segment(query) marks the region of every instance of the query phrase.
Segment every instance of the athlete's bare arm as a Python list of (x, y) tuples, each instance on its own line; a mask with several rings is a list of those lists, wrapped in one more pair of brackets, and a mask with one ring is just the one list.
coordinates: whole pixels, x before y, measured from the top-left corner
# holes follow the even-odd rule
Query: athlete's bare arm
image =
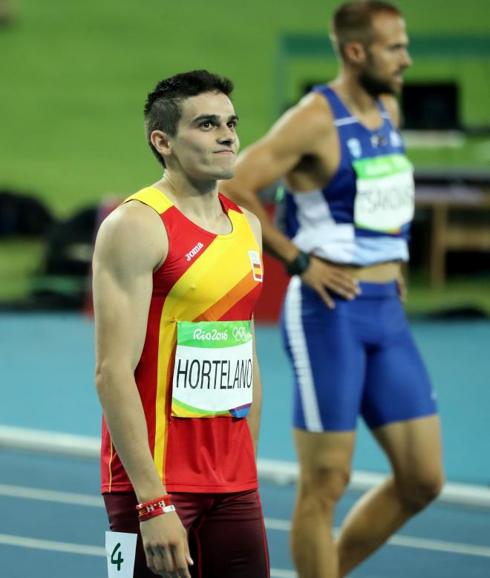
[[(164, 228), (158, 216), (152, 209), (136, 202), (131, 202), (118, 208), (105, 220), (100, 229), (95, 246), (93, 287), (96, 330), (96, 379), (97, 389), (114, 445), (129, 476), (139, 503), (162, 496), (165, 491), (153, 461), (148, 442), (148, 432), (142, 405), (134, 377), (134, 372), (140, 358), (145, 340), (148, 314), (152, 290), (152, 273), (166, 258), (168, 244)], [(167, 572), (180, 572), (179, 576), (190, 578), (188, 567), (190, 560), (186, 532), (176, 513), (170, 513), (152, 518), (140, 524), (148, 567), (155, 573), (163, 575)]]
[[(254, 325), (252, 325), (253, 337), (253, 401), (247, 419), (251, 433), (254, 445), (255, 455), (257, 456), (258, 443), (260, 427), (260, 423), (262, 403), (262, 385), (257, 353), (256, 352), (256, 342)], [(246, 215), (260, 248), (262, 249), (262, 235), (260, 222), (254, 214), (242, 207), (242, 209)]]
[[(295, 107), (286, 113), (261, 140), (244, 151), (237, 163), (233, 180), (221, 183), (222, 190), (237, 202), (247, 207), (259, 217), (263, 232), (264, 244), (269, 251), (285, 263), (293, 261), (298, 254), (298, 248), (280, 231), (271, 222), (258, 197), (258, 191), (291, 174), (305, 156), (318, 157), (325, 144), (331, 142), (334, 129), (332, 118), (328, 107), (321, 96), (316, 94), (307, 96)], [(352, 277), (342, 269), (313, 258), (309, 267), (302, 275), (303, 281), (317, 291), (329, 307), (335, 306), (326, 289), (330, 289), (351, 299), (356, 296), (356, 284)]]
[(245, 206), (258, 216), (261, 222), (265, 247), (273, 254), (285, 262), (292, 261), (299, 251), (292, 242), (273, 226), (257, 196), (259, 191), (289, 174), (298, 164), (304, 156), (315, 154), (319, 144), (324, 138), (329, 129), (326, 117), (327, 107), (315, 99), (311, 98), (300, 103), (285, 113), (264, 137), (241, 153), (236, 166), (234, 179), (220, 183), (223, 191), (231, 196), (236, 202)]

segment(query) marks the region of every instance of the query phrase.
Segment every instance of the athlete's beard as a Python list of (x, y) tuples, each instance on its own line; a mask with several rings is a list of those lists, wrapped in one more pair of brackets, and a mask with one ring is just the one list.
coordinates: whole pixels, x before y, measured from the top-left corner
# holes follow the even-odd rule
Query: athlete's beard
[(362, 71), (359, 77), (359, 82), (362, 87), (370, 96), (374, 98), (378, 98), (382, 94), (391, 94), (396, 95), (397, 93), (393, 86), (387, 82), (377, 78), (373, 76), (367, 71)]
[(380, 79), (374, 76), (371, 71), (376, 68), (375, 59), (369, 47), (366, 47), (367, 58), (364, 70), (361, 71), (359, 78), (359, 82), (362, 87), (371, 97), (376, 98), (383, 94), (392, 94), (396, 96), (397, 92), (395, 87), (387, 81)]

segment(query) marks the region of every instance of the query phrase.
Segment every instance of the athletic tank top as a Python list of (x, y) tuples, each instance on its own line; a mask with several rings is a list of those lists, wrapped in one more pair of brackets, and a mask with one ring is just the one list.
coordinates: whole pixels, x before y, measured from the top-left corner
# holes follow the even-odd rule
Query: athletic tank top
[[(248, 405), (252, 378), (250, 367), (251, 347), (249, 342), (248, 357), (237, 370), (234, 384), (234, 370), (230, 369), (233, 354), (227, 363), (216, 339), (228, 339), (227, 346), (232, 342), (230, 327), (239, 344), (250, 334), (247, 329), (262, 286), (262, 263), (259, 246), (245, 215), (236, 204), (219, 193), (219, 200), (232, 225), (232, 232), (224, 235), (211, 233), (191, 221), (159, 190), (149, 186), (124, 201), (137, 200), (153, 208), (160, 216), (169, 238), (168, 256), (163, 264), (153, 275), (153, 287), (143, 351), (135, 372), (135, 378), (145, 413), (148, 430), (148, 440), (155, 464), (167, 491), (211, 493), (242, 491), (257, 488), (257, 476), (252, 438), (243, 408)], [(103, 492), (132, 491), (131, 484), (113, 445), (106, 424), (103, 419), (101, 466)], [(238, 397), (233, 410), (202, 409), (207, 401), (233, 394), (233, 389)], [(176, 374), (178, 386), (186, 386), (191, 399), (174, 400)], [(201, 358), (201, 368), (184, 357), (188, 351), (197, 351)], [(179, 371), (173, 372), (177, 351), (179, 358)], [(180, 333), (190, 335), (191, 342), (183, 342)], [(201, 401), (196, 398), (203, 388), (207, 388)], [(241, 345), (228, 351), (241, 350)], [(243, 407), (235, 407), (244, 399)]]
[(340, 163), (330, 182), (323, 189), (302, 193), (286, 192), (285, 228), (288, 235), (300, 249), (336, 263), (364, 266), (395, 260), (408, 261), (408, 246), (409, 228), (414, 212), (414, 191), (413, 168), (406, 156), (400, 133), (393, 124), (381, 101), (377, 103), (383, 123), (378, 129), (370, 130), (351, 114), (334, 90), (324, 84), (313, 88), (326, 98), (332, 111), (340, 145)]

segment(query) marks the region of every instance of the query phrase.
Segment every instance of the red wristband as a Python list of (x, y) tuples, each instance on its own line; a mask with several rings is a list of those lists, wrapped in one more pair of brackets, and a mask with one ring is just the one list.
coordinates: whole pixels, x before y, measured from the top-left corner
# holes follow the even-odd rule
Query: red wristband
[(171, 496), (167, 494), (152, 500), (138, 504), (137, 504), (136, 508), (138, 515), (140, 521), (144, 521), (156, 516), (175, 511), (175, 507), (171, 503)]
[(156, 507), (152, 512), (144, 513), (140, 512), (138, 516), (139, 522), (147, 521), (152, 518), (172, 512), (176, 511), (175, 505), (169, 505), (164, 507)]
[(152, 507), (163, 507), (171, 504), (171, 498), (169, 494), (164, 495), (149, 501), (141, 503), (136, 505), (136, 509), (138, 512), (147, 511), (152, 511)]

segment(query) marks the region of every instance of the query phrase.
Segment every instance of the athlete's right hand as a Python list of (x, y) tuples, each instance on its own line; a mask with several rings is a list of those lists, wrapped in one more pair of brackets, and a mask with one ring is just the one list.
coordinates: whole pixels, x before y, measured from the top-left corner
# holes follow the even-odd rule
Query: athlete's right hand
[(351, 300), (358, 296), (360, 292), (358, 281), (341, 267), (328, 263), (311, 255), (310, 262), (308, 267), (301, 276), (302, 281), (318, 293), (328, 308), (335, 309), (335, 303), (328, 290), (336, 293), (347, 299)]
[(166, 578), (191, 578), (188, 566), (194, 564), (190, 556), (186, 530), (176, 512), (170, 512), (139, 523), (148, 568), (157, 575)]

